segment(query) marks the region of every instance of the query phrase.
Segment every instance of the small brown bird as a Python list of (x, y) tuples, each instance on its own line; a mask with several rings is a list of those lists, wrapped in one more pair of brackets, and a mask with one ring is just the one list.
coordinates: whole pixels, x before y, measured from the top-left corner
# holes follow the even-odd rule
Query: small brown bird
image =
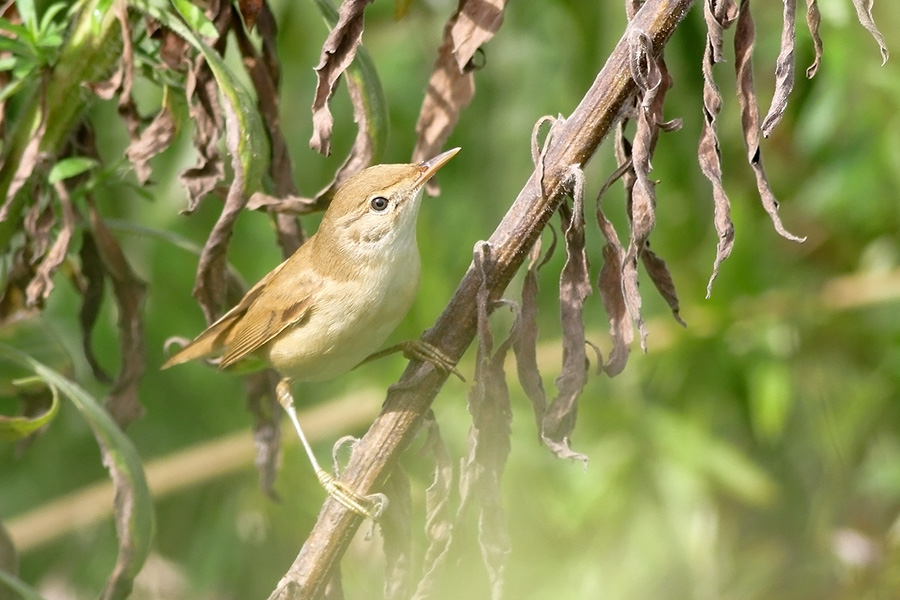
[[(254, 361), (268, 363), (283, 377), (277, 388), (278, 399), (288, 413), (321, 483), (329, 493), (349, 508), (364, 516), (375, 516), (371, 501), (344, 487), (319, 466), (297, 420), (290, 391), (291, 381), (313, 381), (330, 379), (349, 371), (372, 355), (404, 318), (416, 296), (420, 275), (420, 262), (416, 236), (416, 221), (425, 183), (460, 150), (455, 148), (418, 164), (378, 165), (366, 169), (348, 179), (336, 193), (316, 233), (291, 256), (251, 288), (240, 302), (162, 365), (164, 369), (193, 359), (219, 357), (218, 366), (223, 369)], [(438, 367), (456, 372), (452, 365), (434, 349), (415, 342), (392, 348), (435, 363)]]

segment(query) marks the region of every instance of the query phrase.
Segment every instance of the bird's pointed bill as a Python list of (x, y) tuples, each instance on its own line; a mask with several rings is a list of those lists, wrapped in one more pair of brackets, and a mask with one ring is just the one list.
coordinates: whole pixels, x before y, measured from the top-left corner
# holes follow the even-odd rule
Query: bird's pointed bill
[(458, 147), (442, 153), (432, 158), (419, 163), (419, 166), (422, 170), (422, 174), (420, 178), (420, 183), (423, 184), (429, 180), (437, 171), (459, 152), (460, 148)]

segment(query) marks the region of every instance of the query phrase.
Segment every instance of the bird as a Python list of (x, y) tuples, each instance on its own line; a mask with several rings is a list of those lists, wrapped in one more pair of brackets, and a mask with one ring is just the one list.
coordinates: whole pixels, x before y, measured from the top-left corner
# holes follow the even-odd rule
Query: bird
[(350, 490), (319, 465), (298, 420), (291, 391), (291, 383), (321, 381), (336, 378), (371, 358), (402, 350), (407, 356), (433, 362), (437, 367), (460, 376), (453, 363), (435, 348), (421, 341), (407, 342), (375, 353), (408, 312), (418, 292), (421, 268), (416, 233), (416, 223), (425, 184), (461, 149), (456, 147), (419, 163), (373, 165), (350, 177), (336, 192), (316, 232), (289, 257), (254, 285), (235, 306), (163, 363), (162, 370), (196, 359), (212, 359), (219, 369), (241, 372), (271, 366), (282, 377), (276, 387), (276, 397), (290, 418), (322, 486), (341, 503), (360, 516), (377, 518), (381, 504)]

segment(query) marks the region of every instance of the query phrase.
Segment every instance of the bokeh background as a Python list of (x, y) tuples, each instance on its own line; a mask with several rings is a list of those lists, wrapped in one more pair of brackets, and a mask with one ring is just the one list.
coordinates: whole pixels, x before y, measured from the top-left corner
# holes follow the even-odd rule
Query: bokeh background
[[(812, 82), (801, 75), (814, 54), (799, 10), (796, 84), (785, 118), (761, 149), (786, 228), (808, 240), (798, 245), (778, 237), (760, 205), (742, 142), (730, 44), (716, 74), (726, 104), (719, 119), (726, 189), (731, 199), (737, 242), (708, 299), (704, 295), (715, 252), (711, 191), (695, 160), (701, 117), (701, 57), (706, 35), (698, 2), (665, 51), (674, 83), (665, 116), (684, 119), (684, 128), (661, 137), (652, 166), (658, 183), (658, 223), (650, 241), (674, 274), (687, 330), (677, 325), (647, 279), (642, 287), (650, 334), (646, 355), (636, 349), (620, 377), (592, 376), (582, 398), (573, 448), (590, 456), (589, 467), (558, 460), (538, 444), (530, 406), (515, 381), (512, 449), (503, 485), (512, 547), (506, 572), (507, 598), (900, 599), (900, 72), (895, 58), (882, 67), (878, 48), (847, 1), (821, 3), (824, 61)], [(149, 199), (122, 185), (96, 192), (135, 270), (149, 285), (146, 313), (149, 367), (140, 389), (147, 414), (128, 429), (154, 481), (157, 518), (155, 550), (133, 597), (242, 599), (266, 597), (293, 559), (314, 522), (323, 494), (288, 428), (276, 503), (260, 491), (241, 380), (195, 364), (159, 373), (165, 339), (202, 330), (202, 315), (191, 296), (197, 256), (159, 237), (133, 231), (129, 224), (203, 243), (221, 207), (210, 199), (188, 218), (176, 173), (193, 162), (187, 131), (179, 142), (155, 160)], [(504, 26), (484, 50), (484, 66), (476, 74), (477, 93), (448, 143), (464, 149), (441, 173), (442, 195), (424, 204), (418, 225), (424, 270), (420, 297), (393, 340), (416, 336), (436, 319), (471, 260), (474, 242), (487, 238), (531, 173), (530, 134), (539, 116), (571, 113), (620, 36), (626, 20), (620, 2), (509, 3)], [(109, 511), (112, 498), (94, 438), (76, 410), (66, 402), (56, 420), (23, 452), (0, 444), (0, 512), (21, 552), (21, 577), (52, 598), (95, 598), (115, 559), (116, 539)], [(391, 109), (387, 161), (406, 162), (415, 141), (414, 124), (451, 1), (415, 2), (398, 22), (389, 1), (367, 8), (364, 42), (376, 65)], [(300, 189), (309, 195), (327, 183), (355, 135), (345, 88), (337, 94), (334, 155), (325, 159), (308, 148), (314, 70), (327, 30), (312, 2), (274, 1), (283, 71), (282, 115)], [(362, 433), (405, 363), (397, 356), (361, 368), (338, 381), (303, 387), (304, 421), (324, 459), (337, 437)], [(54, 353), (86, 389), (104, 395), (81, 357), (75, 292), (61, 274), (47, 311), (33, 326), (45, 357)], [(268, 217), (247, 213), (239, 221), (228, 258), (248, 282), (255, 282), (281, 260)], [(552, 386), (561, 355), (556, 282), (563, 257), (560, 251), (541, 273), (541, 359), (546, 386)], [(374, 540), (356, 539), (342, 565), (348, 598), (380, 597), (384, 566), (377, 531)], [(476, 541), (462, 536), (438, 598), (486, 598), (488, 588)], [(780, 9), (757, 7), (756, 85), (764, 110), (771, 95), (781, 27)], [(446, 442), (456, 460), (466, 453), (466, 384), (450, 379), (433, 407)], [(104, 155), (119, 158), (128, 140), (111, 103), (97, 102), (90, 110)], [(108, 301), (94, 338), (101, 362), (117, 365), (116, 314)], [(606, 316), (596, 293), (585, 306), (589, 340), (608, 351)], [(587, 169), (587, 195), (593, 199), (613, 165), (611, 144), (604, 144)], [(431, 476), (413, 451), (405, 459), (418, 509)], [(880, 2), (874, 16), (895, 53), (900, 15)], [(589, 219), (588, 251), (595, 277), (601, 261), (602, 238)], [(613, 188), (605, 201), (608, 213), (625, 232), (621, 189)], [(137, 102), (149, 113), (159, 104), (158, 90), (138, 82)], [(461, 369), (472, 374), (471, 350)]]

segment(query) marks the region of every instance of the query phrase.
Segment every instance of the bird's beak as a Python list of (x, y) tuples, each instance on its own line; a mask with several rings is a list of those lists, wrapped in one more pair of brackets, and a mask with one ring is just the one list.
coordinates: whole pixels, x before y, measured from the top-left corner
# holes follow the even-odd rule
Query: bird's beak
[(457, 147), (442, 153), (430, 159), (423, 161), (418, 165), (421, 170), (421, 174), (419, 178), (419, 185), (423, 185), (444, 165), (461, 149)]

